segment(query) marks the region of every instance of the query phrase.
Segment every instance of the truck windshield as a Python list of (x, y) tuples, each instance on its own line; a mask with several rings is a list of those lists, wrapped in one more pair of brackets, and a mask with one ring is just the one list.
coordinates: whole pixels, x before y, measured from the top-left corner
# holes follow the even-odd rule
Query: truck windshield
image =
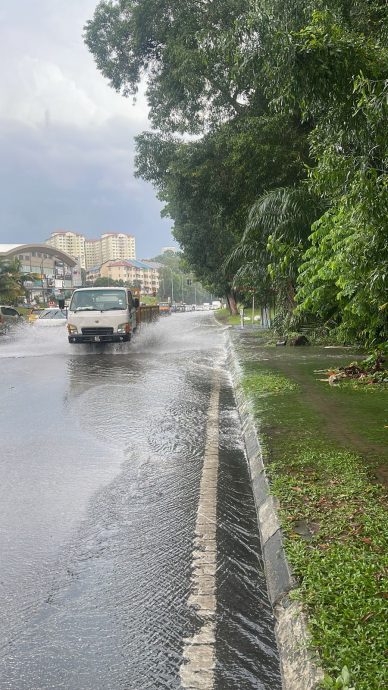
[(112, 290), (113, 289), (101, 290), (91, 289), (74, 292), (70, 305), (70, 311), (98, 311), (121, 310), (127, 309), (126, 291), (124, 289)]

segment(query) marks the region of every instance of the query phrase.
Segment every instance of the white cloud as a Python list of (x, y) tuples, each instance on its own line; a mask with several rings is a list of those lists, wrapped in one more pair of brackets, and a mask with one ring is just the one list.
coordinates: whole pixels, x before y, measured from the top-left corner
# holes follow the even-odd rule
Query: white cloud
[(82, 39), (84, 23), (92, 16), (98, 0), (11, 0), (1, 0), (0, 21), (5, 28), (0, 45), (0, 63), (3, 67), (0, 77), (0, 242), (42, 241), (56, 228), (63, 227), (82, 232), (91, 237), (107, 230), (127, 231), (136, 234), (139, 253), (154, 256), (163, 245), (171, 244), (170, 222), (159, 218), (160, 206), (151, 187), (133, 176), (133, 136), (148, 127), (146, 102), (142, 90), (134, 107), (131, 99), (124, 99), (112, 90), (98, 71)]
[(7, 70), (2, 71), (0, 89), (0, 117), (39, 126), (48, 121), (79, 126), (97, 126), (114, 116), (124, 117), (142, 128), (147, 126), (147, 107), (143, 90), (139, 95), (136, 106), (132, 105), (131, 99), (124, 99), (112, 89), (98, 71), (90, 54), (82, 39), (83, 28), (87, 19), (91, 18), (96, 4), (95, 0), (33, 0), (21, 0), (16, 4), (11, 0), (3, 0), (1, 19), (6, 28), (4, 39), (0, 45), (0, 63), (7, 66)]

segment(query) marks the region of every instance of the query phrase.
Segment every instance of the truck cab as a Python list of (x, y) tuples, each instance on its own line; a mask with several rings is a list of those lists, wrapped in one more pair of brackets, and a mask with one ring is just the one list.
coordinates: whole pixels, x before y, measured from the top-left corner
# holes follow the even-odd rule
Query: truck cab
[(69, 305), (67, 319), (68, 339), (70, 343), (128, 342), (137, 326), (137, 317), (136, 312), (139, 306), (139, 300), (133, 297), (132, 292), (124, 287), (91, 287), (87, 288), (81, 288), (74, 291)]

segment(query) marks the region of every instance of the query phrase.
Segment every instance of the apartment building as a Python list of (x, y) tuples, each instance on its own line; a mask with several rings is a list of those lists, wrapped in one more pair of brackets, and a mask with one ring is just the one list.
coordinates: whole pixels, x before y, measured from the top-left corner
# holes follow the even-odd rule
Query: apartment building
[(124, 283), (134, 287), (139, 287), (143, 295), (151, 294), (158, 291), (159, 287), (159, 272), (156, 267), (144, 262), (129, 259), (125, 260), (108, 261), (102, 264), (98, 272), (96, 270), (88, 272), (88, 279), (94, 280), (98, 277), (106, 277), (112, 280), (122, 280)]
[(46, 244), (73, 257), (82, 268), (86, 268), (85, 249), (85, 237), (81, 234), (70, 231), (54, 231), (45, 243)]
[(101, 265), (102, 260), (101, 239), (91, 240), (85, 239), (85, 265), (86, 269), (97, 266)]
[(135, 259), (135, 239), (133, 236), (123, 233), (106, 233), (101, 236), (101, 253), (102, 259), (101, 263), (105, 263), (107, 261), (115, 259)]
[(81, 267), (85, 269), (89, 269), (100, 265), (108, 260), (123, 259), (135, 259), (136, 254), (135, 243), (135, 237), (125, 233), (106, 233), (97, 239), (88, 239), (81, 234), (70, 231), (54, 231), (45, 243), (76, 258)]

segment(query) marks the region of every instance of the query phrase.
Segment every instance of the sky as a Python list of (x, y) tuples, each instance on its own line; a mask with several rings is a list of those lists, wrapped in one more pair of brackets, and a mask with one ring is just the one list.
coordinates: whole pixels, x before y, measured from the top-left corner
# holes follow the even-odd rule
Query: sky
[(93, 239), (105, 232), (126, 232), (135, 236), (137, 258), (150, 258), (159, 254), (162, 247), (177, 245), (170, 233), (172, 220), (160, 218), (161, 206), (151, 185), (134, 177), (134, 136), (150, 127), (147, 118), (147, 107), (144, 95), (139, 96), (136, 103), (117, 94), (97, 70), (93, 59), (82, 39), (84, 23), (92, 17), (98, 0), (2, 0), (0, 7), (0, 22), (2, 29), (0, 54), (0, 243), (44, 242), (54, 230), (72, 230)]

